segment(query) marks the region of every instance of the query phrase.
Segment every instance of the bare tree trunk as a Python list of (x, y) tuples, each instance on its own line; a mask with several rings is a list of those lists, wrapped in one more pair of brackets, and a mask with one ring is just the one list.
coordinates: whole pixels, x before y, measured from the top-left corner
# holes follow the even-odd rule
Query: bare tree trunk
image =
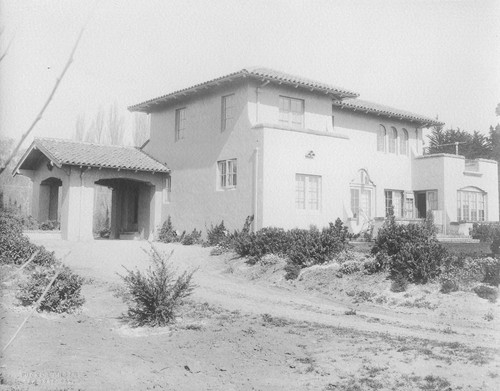
[(78, 46), (84, 31), (86, 25), (84, 25), (81, 30), (76, 40), (69, 57), (60, 75), (56, 80), (56, 82), (52, 90), (43, 106), (33, 122), (26, 132), (22, 136), (20, 140), (5, 163), (3, 167), (0, 168), (0, 175), (5, 170), (12, 160), (17, 154), (22, 144), (37, 124), (41, 119), (46, 109), (50, 103), (62, 80), (70, 66), (73, 61), (73, 57), (76, 50)]

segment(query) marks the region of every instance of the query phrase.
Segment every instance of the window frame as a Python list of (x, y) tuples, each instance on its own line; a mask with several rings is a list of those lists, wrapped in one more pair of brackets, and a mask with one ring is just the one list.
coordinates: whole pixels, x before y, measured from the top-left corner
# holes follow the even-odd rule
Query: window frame
[[(404, 212), (405, 198), (405, 192), (402, 190), (388, 189), (384, 189), (385, 211), (385, 218), (389, 217), (389, 211), (392, 206), (394, 217), (399, 219), (404, 218), (405, 210)], [(399, 205), (398, 209), (395, 208), (394, 201), (399, 197)], [(390, 195), (390, 197), (387, 196)], [(397, 195), (397, 197), (394, 196)]]
[(399, 149), (401, 155), (409, 156), (409, 134), (406, 128), (402, 128), (401, 133)]
[[(231, 93), (221, 97), (221, 132), (227, 131), (230, 127), (234, 126), (234, 121), (235, 119), (234, 114), (234, 110), (236, 106), (235, 103), (235, 93)], [(229, 101), (230, 105), (227, 105)], [(228, 115), (229, 112), (229, 117)]]
[(381, 124), (379, 124), (379, 128), (377, 132), (377, 151), (380, 152), (386, 153), (387, 148), (386, 147), (387, 130), (385, 126)]
[(487, 193), (477, 188), (466, 188), (457, 190), (457, 221), (474, 222), (481, 222), (486, 221), (487, 213)]
[(237, 158), (223, 160), (217, 161), (217, 190), (224, 190), (235, 189), (237, 186)]
[(186, 107), (182, 107), (175, 110), (175, 141), (177, 141), (181, 140), (185, 138), (186, 122), (187, 118), (186, 117)]
[[(290, 96), (279, 95), (278, 114), (278, 119), (279, 123), (283, 124), (288, 127), (298, 129), (303, 129), (305, 126), (305, 101), (304, 99), (289, 97)], [(301, 112), (293, 112), (293, 103), (299, 103), (301, 106)], [(299, 115), (301, 120), (300, 123), (295, 121), (294, 120), (294, 113)], [(286, 111), (285, 108), (286, 108), (284, 102), (288, 102), (288, 107)]]
[(388, 145), (387, 149), (388, 153), (395, 154), (399, 153), (398, 152), (398, 132), (396, 128), (394, 127), (390, 127), (390, 131), (388, 133), (388, 138), (387, 136), (388, 141)]
[[(319, 212), (322, 210), (322, 176), (320, 175), (295, 173), (295, 209), (300, 211)], [(314, 185), (313, 177), (316, 183)]]

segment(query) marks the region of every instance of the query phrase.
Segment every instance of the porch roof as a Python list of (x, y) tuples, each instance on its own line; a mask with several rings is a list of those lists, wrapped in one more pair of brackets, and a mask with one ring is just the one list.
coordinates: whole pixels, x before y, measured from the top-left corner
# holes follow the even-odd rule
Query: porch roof
[(30, 170), (35, 169), (37, 164), (39, 164), (40, 153), (46, 156), (52, 163), (58, 167), (65, 165), (91, 167), (106, 168), (137, 171), (166, 173), (170, 172), (169, 168), (164, 164), (156, 160), (138, 148), (126, 146), (106, 145), (77, 141), (61, 139), (45, 138), (36, 138), (20, 160), (13, 171), (14, 175), (17, 174), (19, 169), (26, 169)]

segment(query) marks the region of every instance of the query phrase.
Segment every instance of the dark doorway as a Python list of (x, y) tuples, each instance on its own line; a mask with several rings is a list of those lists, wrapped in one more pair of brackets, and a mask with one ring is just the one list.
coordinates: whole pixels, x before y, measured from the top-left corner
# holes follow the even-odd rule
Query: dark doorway
[(40, 197), (39, 214), (38, 218), (40, 222), (51, 221), (59, 221), (59, 205), (60, 199), (59, 194), (62, 183), (60, 179), (52, 177), (44, 180), (40, 184)]
[(426, 204), (426, 192), (417, 192), (419, 193), (415, 193), (416, 201), (417, 217), (420, 218), (426, 218), (427, 205)]

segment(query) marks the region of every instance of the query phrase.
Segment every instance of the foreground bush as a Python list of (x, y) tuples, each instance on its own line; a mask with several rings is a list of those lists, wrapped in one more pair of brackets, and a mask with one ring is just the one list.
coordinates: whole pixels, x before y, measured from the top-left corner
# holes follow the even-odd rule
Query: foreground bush
[[(62, 270), (40, 304), (39, 310), (59, 313), (68, 312), (72, 312), (81, 306), (85, 300), (81, 295), (81, 288), (84, 281), (83, 278), (75, 274), (67, 266), (62, 266)], [(54, 268), (37, 268), (30, 276), (27, 282), (20, 286), (20, 290), (16, 296), (21, 302), (25, 306), (33, 304), (39, 299), (53, 277), (55, 272)]]
[(124, 282), (127, 293), (123, 296), (128, 305), (128, 315), (131, 321), (134, 326), (141, 326), (145, 325), (154, 326), (163, 326), (168, 324), (174, 320), (176, 311), (188, 296), (192, 294), (195, 286), (192, 282), (194, 271), (181, 273), (181, 275), (176, 277), (173, 268), (168, 262), (172, 253), (167, 257), (161, 254), (153, 247), (149, 253), (153, 264), (145, 273), (125, 269), (127, 272), (125, 276), (120, 276)]
[(459, 290), (469, 290), (479, 283), (497, 287), (500, 283), (500, 259), (491, 257), (483, 258), (476, 258), (451, 256), (453, 257), (447, 257), (442, 267), (442, 272), (439, 278), (441, 286), (441, 292), (447, 293)]
[(390, 216), (379, 231), (372, 249), (372, 254), (376, 255), (379, 262), (377, 266), (380, 269), (385, 268), (389, 271), (391, 278), (404, 278), (413, 283), (425, 283), (439, 275), (441, 271), (441, 265), (446, 256), (446, 251), (437, 240), (435, 234), (435, 230), (431, 221), (427, 220), (424, 224), (414, 224), (400, 225), (395, 222), (394, 216)]

